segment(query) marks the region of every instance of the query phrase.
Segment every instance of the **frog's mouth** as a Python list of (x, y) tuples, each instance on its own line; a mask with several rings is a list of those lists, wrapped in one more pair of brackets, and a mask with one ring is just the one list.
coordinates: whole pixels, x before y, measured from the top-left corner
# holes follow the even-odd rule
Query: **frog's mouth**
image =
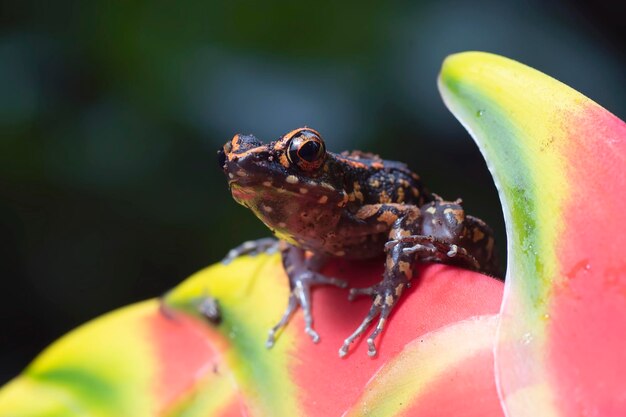
[(231, 193), (234, 199), (241, 204), (245, 204), (246, 201), (250, 201), (254, 199), (256, 194), (254, 191), (246, 187), (243, 187), (237, 184), (237, 182), (233, 181), (229, 182)]
[(250, 208), (257, 206), (261, 202), (265, 202), (268, 206), (277, 203), (282, 204), (286, 201), (295, 198), (303, 204), (310, 204), (321, 203), (320, 199), (312, 193), (303, 194), (301, 191), (281, 186), (280, 184), (275, 184), (271, 187), (267, 186), (261, 186), (256, 184), (252, 185), (245, 184), (239, 181), (236, 180), (229, 182), (230, 190), (234, 200), (240, 204)]

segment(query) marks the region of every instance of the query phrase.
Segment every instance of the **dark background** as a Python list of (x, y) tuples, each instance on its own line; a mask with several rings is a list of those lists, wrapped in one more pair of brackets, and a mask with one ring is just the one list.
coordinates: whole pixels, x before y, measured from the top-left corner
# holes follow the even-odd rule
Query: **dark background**
[(195, 271), (221, 258), (230, 248), (244, 240), (268, 235), (261, 223), (231, 199), (216, 162), (215, 150), (236, 132), (253, 133), (266, 141), (305, 124), (320, 130), (331, 150), (358, 148), (410, 163), (432, 190), (450, 199), (463, 196), (468, 211), (488, 221), (496, 231), (501, 252), (505, 249), (504, 226), (496, 192), (483, 160), (468, 135), (443, 106), (436, 88), (436, 74), (445, 55), (471, 49), (496, 52), (527, 63), (567, 83), (621, 116), (626, 117), (626, 60), (623, 35), (625, 10), (606, 2), (524, 1), (499, 0), (398, 2), (318, 1), (311, 4), (290, 0), (258, 2), (222, 1), (48, 2), (16, 1), (0, 6), (0, 320), (0, 383), (15, 375), (46, 345), (80, 323), (117, 307), (160, 294)]

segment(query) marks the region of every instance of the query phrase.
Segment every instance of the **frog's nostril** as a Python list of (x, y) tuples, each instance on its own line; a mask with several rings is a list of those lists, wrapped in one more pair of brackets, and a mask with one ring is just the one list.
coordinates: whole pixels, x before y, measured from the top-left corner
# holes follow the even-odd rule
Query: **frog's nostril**
[(226, 162), (226, 154), (223, 149), (222, 147), (221, 149), (219, 149), (217, 153), (218, 161), (220, 168), (223, 169)]

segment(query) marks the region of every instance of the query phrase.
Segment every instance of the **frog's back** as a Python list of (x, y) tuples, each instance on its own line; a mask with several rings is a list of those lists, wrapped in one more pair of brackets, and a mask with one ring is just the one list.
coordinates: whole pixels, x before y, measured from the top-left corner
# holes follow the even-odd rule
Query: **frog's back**
[(391, 203), (402, 204), (408, 204), (420, 206), (433, 199), (417, 174), (410, 170), (406, 164), (396, 161), (384, 160), (377, 155), (358, 151), (350, 152), (344, 152), (338, 156), (344, 166), (352, 168), (346, 171), (344, 177), (345, 187), (351, 201), (357, 205), (372, 204), (387, 204)]

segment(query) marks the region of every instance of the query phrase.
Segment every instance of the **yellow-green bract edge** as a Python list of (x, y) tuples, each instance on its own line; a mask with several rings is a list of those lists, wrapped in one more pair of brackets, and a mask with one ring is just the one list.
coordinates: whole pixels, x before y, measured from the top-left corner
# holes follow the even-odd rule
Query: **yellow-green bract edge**
[[(443, 64), (439, 80), (439, 87), (446, 105), (470, 133), (481, 149), (499, 191), (507, 227), (508, 247), (508, 267), (496, 358), (496, 368), (500, 357), (506, 356), (509, 369), (497, 369), (503, 403), (510, 416), (528, 415), (531, 410), (541, 410), (543, 416), (559, 416), (554, 393), (549, 385), (545, 365), (546, 326), (549, 316), (551, 290), (560, 278), (559, 261), (555, 252), (564, 224), (561, 214), (571, 191), (563, 149), (568, 144), (568, 122), (584, 111), (593, 102), (571, 88), (544, 74), (510, 59), (482, 52), (466, 52), (448, 57)], [(526, 379), (523, 388), (507, 385), (508, 381)]]

